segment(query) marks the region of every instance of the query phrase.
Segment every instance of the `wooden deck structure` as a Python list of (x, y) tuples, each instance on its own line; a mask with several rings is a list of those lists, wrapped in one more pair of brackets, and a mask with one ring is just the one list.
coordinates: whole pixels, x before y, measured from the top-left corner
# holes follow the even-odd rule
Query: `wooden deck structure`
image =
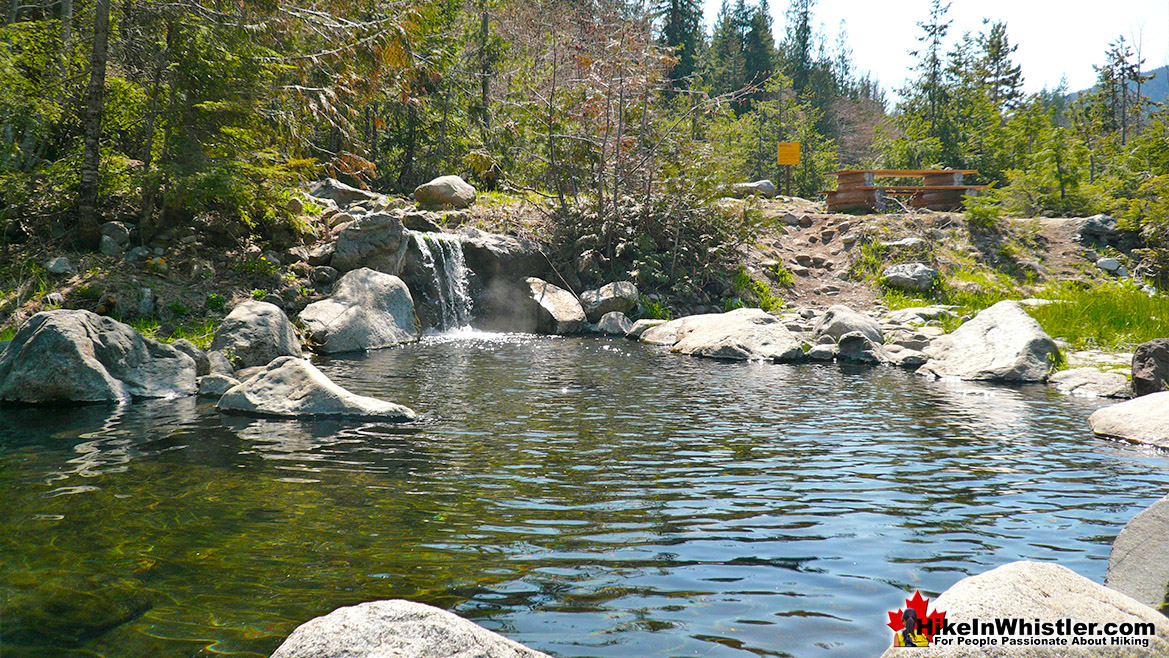
[[(986, 186), (963, 185), (963, 175), (976, 174), (977, 170), (903, 170), (871, 169), (832, 172), (837, 178), (837, 189), (821, 191), (826, 195), (828, 210), (833, 211), (866, 208), (884, 211), (888, 196), (907, 197), (910, 207), (936, 210), (952, 210), (961, 207), (963, 195), (977, 196)], [(877, 177), (888, 178), (920, 178), (922, 185), (876, 185)]]

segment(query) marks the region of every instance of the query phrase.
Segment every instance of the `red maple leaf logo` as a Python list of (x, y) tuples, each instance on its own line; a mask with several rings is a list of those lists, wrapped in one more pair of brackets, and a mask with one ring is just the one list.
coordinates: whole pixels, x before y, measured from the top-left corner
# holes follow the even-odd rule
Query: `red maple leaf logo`
[[(940, 629), (946, 615), (945, 611), (935, 611), (927, 615), (929, 599), (923, 598), (919, 591), (915, 591), (913, 598), (905, 600), (907, 607), (912, 609), (917, 613), (917, 617), (921, 623), (922, 633), (931, 642), (936, 631)], [(902, 616), (905, 609), (899, 608), (898, 610), (888, 612), (889, 619), (888, 626), (895, 632), (901, 631), (904, 627)]]

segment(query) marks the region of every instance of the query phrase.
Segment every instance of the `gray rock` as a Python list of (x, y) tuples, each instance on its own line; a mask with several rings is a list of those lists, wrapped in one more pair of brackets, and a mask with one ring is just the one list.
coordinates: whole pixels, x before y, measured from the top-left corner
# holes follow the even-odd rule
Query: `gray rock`
[(272, 658), (550, 658), (545, 654), (537, 652), (448, 612), (427, 605), (401, 600), (365, 602), (356, 606), (340, 608), (324, 616), (313, 619), (299, 626), (274, 653)]
[(155, 311), (155, 300), (153, 292), (151, 288), (141, 288), (139, 295), (139, 299), (137, 307), (137, 314), (141, 317), (149, 317), (153, 315)]
[(925, 307), (912, 307), (898, 310), (889, 314), (889, 319), (894, 322), (900, 324), (922, 324), (928, 321), (941, 319), (947, 317), (951, 317), (955, 314), (947, 308), (942, 306), (927, 306)]
[(926, 241), (920, 238), (914, 237), (907, 237), (893, 241), (888, 241), (880, 243), (881, 247), (889, 249), (917, 249), (926, 246)]
[(230, 376), (217, 373), (213, 373), (202, 376), (198, 378), (198, 395), (206, 397), (220, 397), (229, 390), (240, 384), (238, 380)]
[(459, 176), (449, 175), (439, 177), (417, 187), (414, 191), (414, 198), (421, 206), (452, 206), (456, 208), (466, 208), (476, 201), (476, 190)]
[(77, 272), (76, 268), (68, 258), (63, 256), (59, 256), (46, 260), (43, 265), (46, 270), (52, 274), (73, 274)]
[(221, 351), (213, 350), (206, 352), (209, 363), (209, 374), (220, 374), (229, 376), (234, 374), (235, 368), (227, 357)]
[(916, 369), (923, 365), (928, 361), (928, 357), (922, 352), (914, 349), (903, 349), (890, 355), (890, 359), (892, 364), (898, 367), (910, 369)]
[(302, 213), (305, 208), (301, 199), (291, 195), (286, 204), (286, 209), (292, 214), (296, 215)]
[(283, 264), (278, 253), (276, 251), (268, 249), (262, 252), (262, 257), (275, 267), (279, 268)]
[(1126, 524), (1113, 543), (1104, 584), (1154, 608), (1161, 608), (1169, 599), (1169, 496), (1165, 496), (1138, 514)]
[(114, 221), (102, 223), (100, 230), (100, 235), (104, 237), (109, 237), (115, 243), (123, 248), (130, 242), (131, 232), (130, 226), (122, 222)]
[(595, 332), (611, 335), (624, 336), (633, 328), (633, 323), (627, 318), (625, 314), (619, 311), (612, 311), (602, 316), (595, 326)]
[(328, 242), (317, 245), (310, 250), (307, 257), (308, 264), (315, 267), (328, 265), (333, 257), (335, 249), (334, 243)]
[(1087, 218), (1083, 221), (1077, 231), (1077, 239), (1083, 243), (1097, 242), (1102, 243), (1108, 243), (1114, 240), (1119, 233), (1117, 223), (1114, 217), (1104, 214), (1099, 214)]
[(882, 274), (883, 283), (888, 287), (905, 290), (924, 291), (931, 289), (934, 285), (939, 275), (938, 271), (922, 263), (905, 263), (886, 267)]
[(880, 344), (884, 339), (880, 325), (874, 320), (843, 305), (833, 305), (819, 318), (813, 328), (813, 332), (816, 337), (827, 335), (837, 340), (845, 334), (858, 331), (865, 335), (870, 341)]
[(402, 261), (409, 241), (407, 232), (398, 215), (393, 213), (375, 213), (360, 218), (350, 223), (338, 233), (334, 254), (331, 260), (331, 266), (342, 272), (365, 267), (389, 274), (397, 275), (401, 270)]
[(804, 356), (801, 340), (784, 326), (780, 319), (757, 308), (741, 308), (725, 313), (697, 315), (682, 318), (676, 333), (677, 340), (670, 351), (688, 355), (731, 360), (767, 360), (790, 362), (802, 360)]
[(377, 199), (379, 195), (375, 193), (357, 189), (329, 177), (312, 185), (309, 189), (309, 194), (314, 197), (333, 200), (339, 207), (344, 207), (352, 203)]
[(1126, 268), (1122, 265), (1116, 270), (1115, 275), (1120, 278), (1129, 278), (1130, 274)]
[(209, 374), (211, 370), (210, 359), (206, 353), (187, 339), (179, 339), (170, 343), (171, 346), (189, 356), (196, 363), (196, 375), (200, 377)]
[(126, 255), (125, 258), (131, 261), (135, 261), (151, 257), (153, 252), (148, 247), (142, 246), (132, 248)]
[(171, 346), (144, 338), (130, 326), (85, 310), (53, 310), (36, 314), (22, 325), (7, 348), (0, 356), (0, 401), (32, 403), (53, 402), (113, 402), (135, 397), (161, 398), (193, 395), (196, 389), (196, 364), (191, 358)]
[(314, 285), (321, 286), (330, 286), (335, 282), (339, 273), (335, 268), (328, 266), (319, 266), (313, 268), (310, 272), (309, 279)]
[(434, 221), (438, 215), (434, 213), (417, 211), (406, 212), (403, 216), (403, 223), (406, 228), (413, 231), (426, 232), (442, 232), (441, 227)]
[(66, 301), (64, 295), (58, 292), (52, 292), (44, 296), (44, 303), (49, 306), (58, 307), (63, 307)]
[(838, 352), (835, 343), (829, 344), (819, 344), (812, 346), (810, 350), (805, 355), (808, 360), (815, 361), (831, 361), (835, 359)]
[(383, 348), (417, 340), (420, 332), (414, 310), (414, 304), (409, 290), (399, 277), (363, 268), (346, 273), (338, 282), (331, 297), (308, 305), (299, 316), (308, 334), (316, 344), (314, 350), (325, 353), (333, 353)]
[(610, 283), (598, 289), (585, 291), (580, 297), (580, 302), (590, 322), (598, 322), (602, 316), (614, 311), (625, 313), (633, 309), (638, 303), (638, 291), (635, 284), (623, 281)]
[(125, 246), (116, 242), (114, 239), (106, 235), (100, 237), (99, 252), (106, 256), (117, 257), (122, 256), (125, 251)]
[(281, 357), (268, 364), (263, 371), (224, 393), (217, 404), (217, 409), (224, 412), (251, 415), (283, 417), (341, 417), (374, 418), (397, 421), (412, 421), (416, 416), (412, 410), (404, 406), (369, 397), (357, 395), (337, 385), (305, 359), (294, 357)]
[(1098, 584), (1053, 562), (1012, 562), (982, 574), (961, 579), (931, 603), (931, 609), (945, 611), (947, 622), (958, 623), (1001, 618), (1037, 619), (1054, 622), (1063, 618), (1101, 623), (1152, 623), (1156, 632), (1147, 648), (1138, 646), (1029, 646), (943, 647), (937, 646), (907, 650), (891, 647), (882, 654), (882, 658), (896, 658), (911, 654), (924, 658), (1087, 658), (1151, 658), (1169, 656), (1169, 620), (1158, 612), (1126, 595)]
[(744, 197), (753, 195), (771, 198), (778, 194), (778, 190), (773, 181), (766, 179), (745, 183), (737, 183), (733, 185), (733, 190), (736, 196)]
[(626, 333), (626, 337), (637, 341), (647, 330), (665, 324), (668, 320), (660, 319), (639, 319), (631, 325), (630, 329)]
[(526, 282), (530, 291), (527, 306), (528, 313), (534, 317), (536, 330), (541, 333), (558, 334), (571, 334), (580, 332), (584, 325), (586, 318), (584, 311), (576, 297), (569, 292), (535, 277), (527, 277)]
[(282, 310), (271, 303), (249, 300), (236, 305), (216, 331), (210, 349), (232, 355), (242, 367), (265, 365), (279, 356), (301, 356), (301, 347), (294, 328)]
[(1114, 273), (1121, 268), (1121, 264), (1118, 259), (1110, 257), (1105, 257), (1097, 260), (1095, 265), (1099, 268), (1107, 272)]
[(466, 264), (480, 279), (487, 286), (497, 279), (512, 281), (521, 280), (530, 276), (541, 276), (548, 268), (547, 260), (544, 255), (542, 246), (538, 242), (515, 236), (494, 234), (464, 225), (458, 232), (462, 239)]
[(330, 216), (328, 222), (330, 229), (337, 229), (343, 225), (347, 225), (355, 220), (355, 215), (347, 212), (339, 212)]
[(840, 336), (837, 345), (838, 358), (844, 361), (873, 364), (889, 362), (891, 359), (881, 345), (872, 341), (863, 333), (859, 331), (853, 331)]
[(917, 373), (942, 378), (956, 378), (964, 380), (976, 380), (1026, 382), (1046, 380), (1058, 352), (1057, 346), (1034, 319), (1029, 316), (1016, 301), (1005, 300), (984, 310), (950, 334), (942, 336), (933, 341), (925, 353), (931, 359)]
[(1088, 419), (1089, 426), (1095, 434), (1161, 447), (1169, 450), (1169, 390), (1146, 395), (1121, 403), (1096, 410)]
[(1169, 389), (1169, 338), (1161, 338), (1145, 342), (1138, 346), (1133, 354), (1132, 363), (1132, 389), (1134, 395), (1140, 396)]
[(1049, 379), (1049, 383), (1062, 393), (1075, 396), (1090, 397), (1127, 398), (1133, 397), (1127, 376), (1114, 371), (1108, 372), (1090, 367), (1065, 370), (1052, 374)]

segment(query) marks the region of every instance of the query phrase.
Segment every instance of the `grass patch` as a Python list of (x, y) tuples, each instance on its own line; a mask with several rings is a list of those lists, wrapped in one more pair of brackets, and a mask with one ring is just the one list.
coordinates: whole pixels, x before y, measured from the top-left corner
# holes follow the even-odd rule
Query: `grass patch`
[(11, 326), (0, 329), (0, 342), (4, 342), (11, 341), (17, 332), (18, 327)]
[(160, 324), (156, 319), (138, 319), (129, 324), (145, 337), (164, 342), (171, 342), (185, 338), (203, 350), (208, 350), (219, 324), (219, 320), (207, 319), (179, 324), (169, 336), (165, 337), (157, 336)]
[(735, 297), (724, 300), (724, 311), (728, 311), (749, 306), (754, 306), (768, 312), (777, 311), (783, 307), (783, 301), (781, 297), (773, 293), (770, 287), (766, 282), (753, 279), (745, 268), (740, 268), (731, 284), (739, 294)]
[(1169, 336), (1169, 297), (1163, 293), (1151, 295), (1130, 283), (1107, 282), (1088, 289), (1070, 282), (1060, 282), (1046, 287), (1036, 296), (1059, 301), (1055, 303), (1028, 309), (1049, 335), (1063, 339), (1077, 349), (1104, 349), (1130, 351), (1143, 342)]

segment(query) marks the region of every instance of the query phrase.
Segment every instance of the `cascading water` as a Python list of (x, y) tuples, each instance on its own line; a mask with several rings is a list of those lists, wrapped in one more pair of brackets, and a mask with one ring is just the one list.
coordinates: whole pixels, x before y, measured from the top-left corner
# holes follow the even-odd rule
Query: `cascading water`
[(473, 304), (469, 291), (469, 276), (465, 261), (462, 242), (457, 236), (445, 233), (433, 232), (412, 232), (413, 238), (421, 254), (423, 266), (434, 273), (434, 287), (437, 299), (433, 300), (436, 304), (438, 312), (436, 319), (440, 323), (437, 328), (444, 331), (466, 327), (470, 325)]

